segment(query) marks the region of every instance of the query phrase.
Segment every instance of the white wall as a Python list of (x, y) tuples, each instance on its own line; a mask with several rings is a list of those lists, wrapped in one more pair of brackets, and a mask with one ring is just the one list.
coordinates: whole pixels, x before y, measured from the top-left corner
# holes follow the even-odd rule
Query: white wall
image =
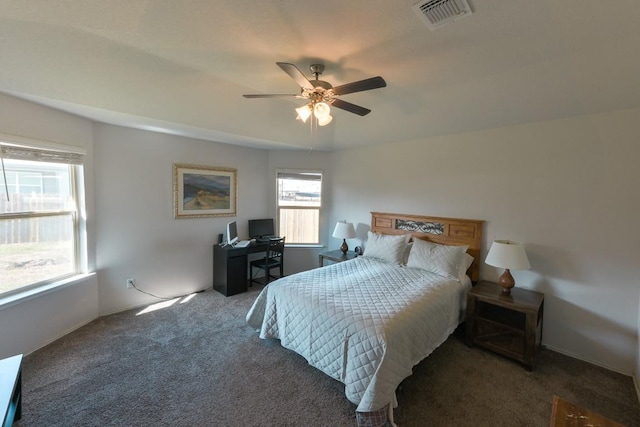
[[(95, 275), (90, 275), (60, 288), (33, 296), (16, 304), (0, 300), (0, 358), (20, 353), (29, 353), (74, 329), (98, 317), (98, 287)], [(0, 94), (0, 133), (24, 137), (62, 144), (81, 147), (87, 150), (84, 166), (84, 185), (86, 189), (87, 229), (88, 264), (90, 272), (95, 264), (95, 237), (93, 176), (92, 123), (87, 120), (28, 102)]]
[[(137, 286), (146, 291), (159, 296), (172, 297), (212, 287), (212, 248), (219, 234), (224, 232), (227, 222), (237, 220), (239, 237), (248, 237), (247, 219), (266, 217), (269, 196), (267, 192), (268, 156), (267, 151), (150, 132), (97, 123), (95, 129), (97, 216), (98, 230), (97, 253), (97, 269), (100, 286), (100, 313), (106, 314), (158, 301), (149, 296), (125, 287), (125, 278), (135, 278)], [(172, 167), (173, 163), (179, 163), (236, 168), (238, 184), (236, 217), (173, 219), (173, 174)]]
[[(640, 109), (440, 137), (417, 141), (333, 152), (333, 207), (330, 216), (360, 223), (360, 237), (365, 237), (370, 221), (369, 211), (409, 213), (485, 220), (483, 258), (492, 239), (507, 238), (524, 242), (532, 266), (531, 270), (513, 272), (517, 286), (542, 291), (545, 295), (543, 344), (565, 353), (628, 374), (637, 368), (639, 279), (638, 256), (640, 199), (638, 195), (640, 146)], [(496, 280), (501, 271), (483, 264), (481, 278)], [(350, 242), (352, 246), (361, 242), (355, 239)]]

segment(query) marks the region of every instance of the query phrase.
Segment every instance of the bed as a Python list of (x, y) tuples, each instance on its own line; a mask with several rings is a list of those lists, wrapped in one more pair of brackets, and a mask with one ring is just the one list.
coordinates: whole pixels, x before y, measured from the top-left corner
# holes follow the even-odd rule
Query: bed
[(247, 315), (248, 324), (257, 329), (261, 339), (279, 339), (282, 346), (300, 354), (313, 366), (344, 384), (346, 397), (357, 406), (356, 417), (358, 425), (376, 426), (393, 425), (393, 407), (397, 406), (395, 391), (402, 380), (411, 375), (413, 367), (443, 343), (464, 318), (466, 294), (473, 280), (477, 282), (482, 234), (482, 221), (373, 212), (363, 256), (347, 261), (288, 276), (271, 283), (261, 291)]

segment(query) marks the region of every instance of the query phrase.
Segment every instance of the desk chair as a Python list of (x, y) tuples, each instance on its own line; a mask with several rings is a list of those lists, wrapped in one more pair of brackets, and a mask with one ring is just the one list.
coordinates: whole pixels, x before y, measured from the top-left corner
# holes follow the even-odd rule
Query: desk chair
[[(285, 244), (285, 237), (278, 238), (270, 239), (265, 253), (265, 257), (250, 262), (250, 282), (249, 284), (251, 287), (253, 282), (263, 284), (266, 286), (272, 278), (274, 279), (279, 278), (271, 275), (272, 268), (279, 268), (280, 272), (280, 277), (284, 277), (283, 270), (283, 259)], [(261, 281), (253, 275), (254, 268), (260, 269), (264, 271), (264, 282)]]

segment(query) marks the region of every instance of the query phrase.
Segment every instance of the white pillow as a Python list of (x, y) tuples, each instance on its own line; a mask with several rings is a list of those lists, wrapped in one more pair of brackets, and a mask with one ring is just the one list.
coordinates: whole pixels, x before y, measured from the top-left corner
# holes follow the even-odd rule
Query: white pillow
[(407, 266), (410, 267), (423, 269), (448, 278), (459, 280), (459, 274), (460, 266), (463, 262), (463, 256), (469, 246), (451, 246), (438, 244), (419, 239), (415, 239), (408, 259)]
[(463, 256), (462, 261), (460, 264), (458, 275), (459, 280), (462, 282), (467, 274), (466, 272), (472, 264), (474, 260), (474, 257), (465, 252)]
[(364, 256), (375, 258), (396, 264), (401, 264), (403, 261), (403, 257), (410, 235), (386, 235), (375, 233), (368, 231), (368, 238), (363, 255)]

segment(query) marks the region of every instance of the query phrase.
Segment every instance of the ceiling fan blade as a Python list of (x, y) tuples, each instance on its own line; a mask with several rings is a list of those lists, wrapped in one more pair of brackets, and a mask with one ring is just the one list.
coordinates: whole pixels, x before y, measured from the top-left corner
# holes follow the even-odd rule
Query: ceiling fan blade
[(293, 97), (300, 98), (301, 96), (297, 94), (243, 94), (243, 97), (248, 98), (269, 98), (288, 97)]
[(334, 98), (331, 104), (333, 106), (361, 116), (364, 116), (371, 112), (371, 110), (351, 103), (345, 101), (340, 99)]
[(369, 90), (379, 88), (386, 87), (386, 82), (382, 77), (378, 76), (371, 78), (362, 80), (338, 86), (333, 88), (333, 92), (337, 95), (342, 95), (356, 92)]
[(298, 85), (305, 89), (313, 90), (314, 86), (310, 83), (306, 76), (294, 65), (290, 63), (278, 62), (277, 61), (277, 65), (291, 77), (296, 81)]

